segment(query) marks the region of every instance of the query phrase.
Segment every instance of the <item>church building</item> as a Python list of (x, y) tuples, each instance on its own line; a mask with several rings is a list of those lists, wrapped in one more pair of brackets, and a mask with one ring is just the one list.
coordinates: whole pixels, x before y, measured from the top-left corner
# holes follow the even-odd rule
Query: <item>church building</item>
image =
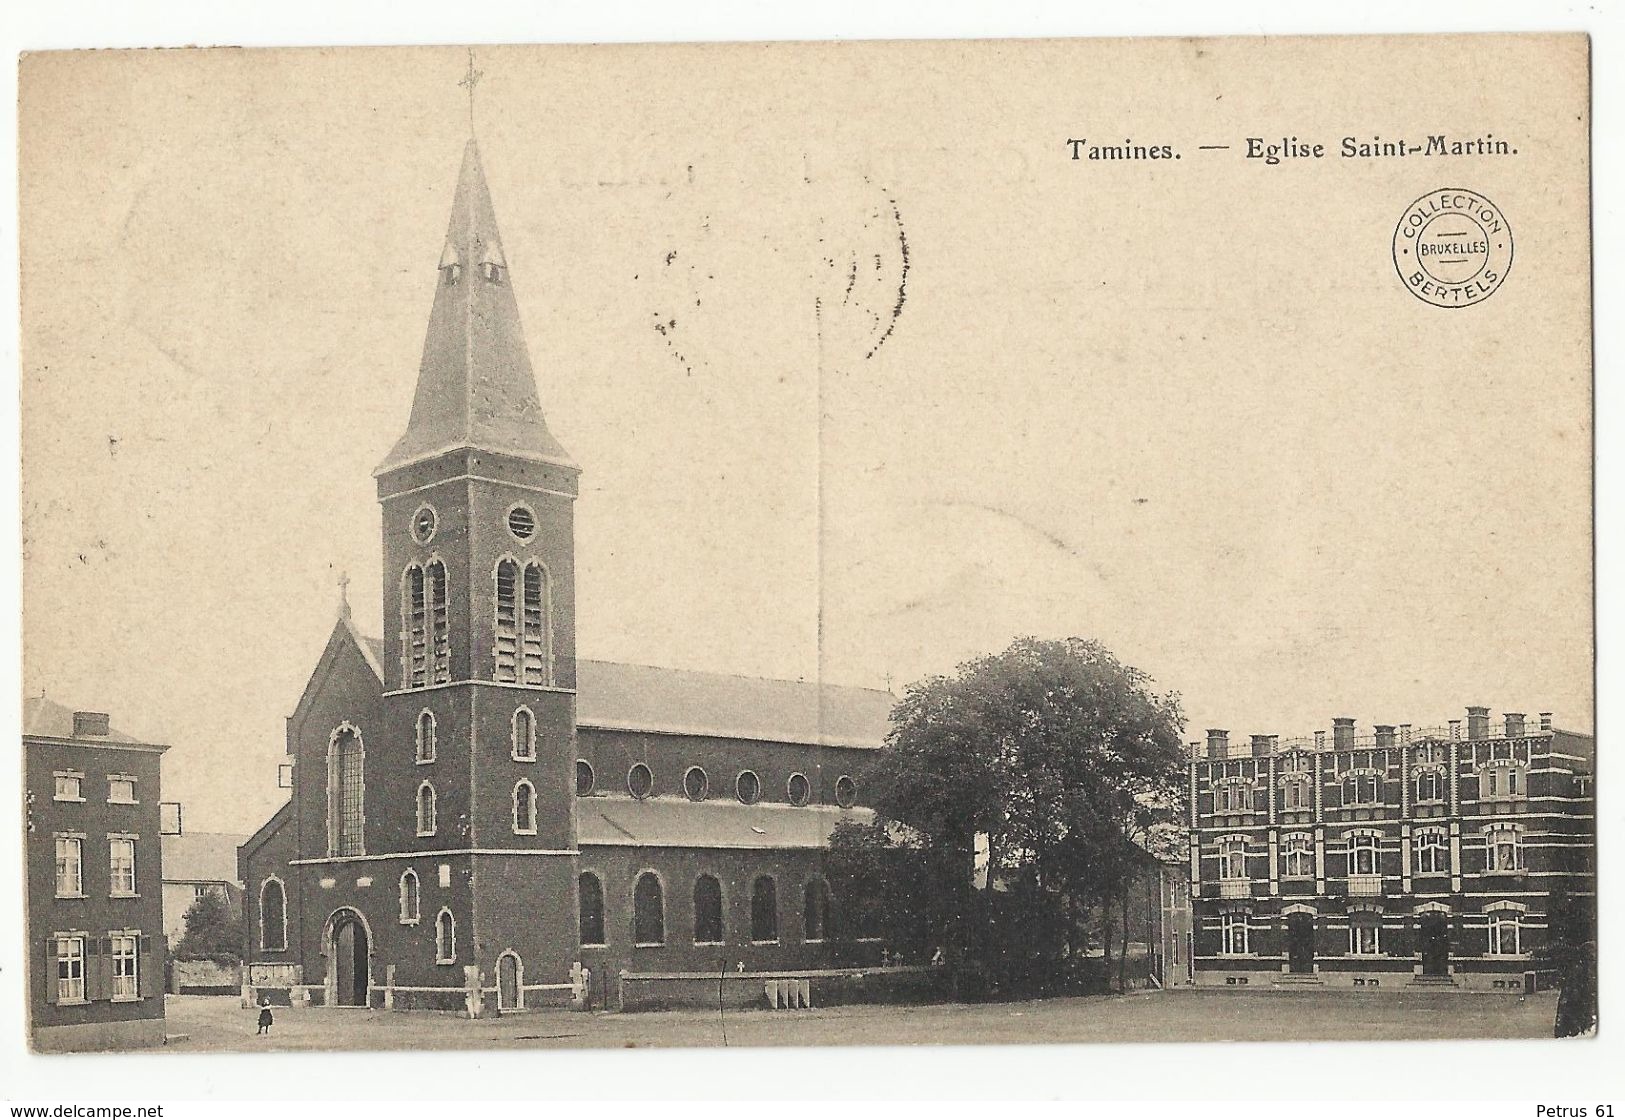
[(478, 149), (471, 139), (463, 154), (408, 428), (375, 472), (381, 511), (385, 633), (380, 640), (358, 633), (346, 606), (286, 726), (293, 771), (291, 799), (238, 850), (246, 900), (250, 997), (313, 1003), (490, 1012), (605, 997), (615, 977), (749, 976), (851, 963), (867, 947), (835, 940), (838, 905), (821, 873), (830, 832), (843, 817), (864, 821), (862, 771), (885, 736), (892, 698), (884, 691), (577, 660), (573, 513), (581, 470), (546, 425)]

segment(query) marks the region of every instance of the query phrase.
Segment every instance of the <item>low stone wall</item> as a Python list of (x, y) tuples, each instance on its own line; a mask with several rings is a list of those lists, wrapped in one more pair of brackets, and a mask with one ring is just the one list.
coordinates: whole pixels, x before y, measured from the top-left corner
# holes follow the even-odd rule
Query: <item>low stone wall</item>
[(223, 965), (209, 960), (193, 961), (176, 959), (171, 962), (170, 975), (170, 994), (201, 995), (237, 995), (241, 989), (242, 979), (242, 968), (238, 965)]
[[(609, 1006), (628, 1012), (685, 1008), (769, 1009), (771, 985), (779, 989), (778, 1006), (791, 1007), (803, 1002), (813, 1007), (867, 1003), (898, 1004), (931, 1002), (946, 998), (949, 981), (947, 970), (922, 966), (859, 969), (717, 974), (685, 973), (642, 974), (624, 973), (618, 978), (618, 991)], [(798, 998), (790, 995), (791, 991), (805, 993)]]

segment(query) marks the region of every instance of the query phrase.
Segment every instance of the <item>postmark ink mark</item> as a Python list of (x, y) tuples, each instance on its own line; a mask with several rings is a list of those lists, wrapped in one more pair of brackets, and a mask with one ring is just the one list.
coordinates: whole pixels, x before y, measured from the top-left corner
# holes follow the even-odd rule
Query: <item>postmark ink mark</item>
[(1439, 188), (1418, 198), (1406, 208), (1394, 231), (1392, 248), (1394, 264), (1401, 280), (1416, 298), (1439, 308), (1460, 308), (1480, 303), (1498, 290), (1510, 270), (1513, 254), (1513, 237), (1506, 216), (1482, 194), (1462, 188)]

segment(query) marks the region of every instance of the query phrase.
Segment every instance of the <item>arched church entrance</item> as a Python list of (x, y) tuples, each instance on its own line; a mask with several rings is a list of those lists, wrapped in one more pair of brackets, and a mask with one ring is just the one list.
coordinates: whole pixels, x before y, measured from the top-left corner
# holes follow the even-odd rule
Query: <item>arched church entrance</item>
[(327, 989), (330, 1006), (368, 1007), (370, 987), (370, 934), (364, 918), (355, 910), (346, 909), (334, 912), (328, 923), (327, 951), (329, 963)]

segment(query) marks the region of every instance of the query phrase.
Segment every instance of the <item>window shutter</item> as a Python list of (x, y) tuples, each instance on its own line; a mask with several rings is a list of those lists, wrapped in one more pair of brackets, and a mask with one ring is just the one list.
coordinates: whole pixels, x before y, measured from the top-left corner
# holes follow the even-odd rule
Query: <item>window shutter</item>
[(46, 1004), (55, 1005), (58, 1001), (58, 954), (57, 938), (48, 936), (45, 940), (45, 951), (43, 955), (45, 970), (44, 994)]
[(152, 939), (150, 935), (141, 934), (139, 938), (138, 976), (139, 994), (144, 998), (154, 996), (155, 971)]
[(107, 973), (109, 962), (110, 938), (87, 938), (85, 940), (85, 958), (84, 962), (85, 984), (85, 998), (89, 1001), (107, 1000), (111, 995), (109, 978)]

